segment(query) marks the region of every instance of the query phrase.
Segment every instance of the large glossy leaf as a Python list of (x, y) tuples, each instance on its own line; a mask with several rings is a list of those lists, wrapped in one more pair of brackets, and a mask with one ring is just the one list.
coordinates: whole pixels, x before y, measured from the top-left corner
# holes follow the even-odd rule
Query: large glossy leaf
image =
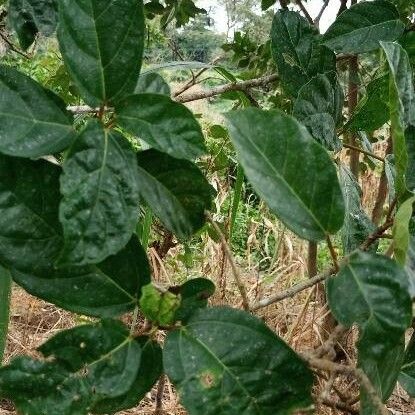
[(167, 82), (163, 78), (162, 76), (154, 72), (149, 72), (151, 73), (141, 74), (139, 78), (136, 86), (134, 92), (136, 94), (150, 93), (151, 94), (160, 94), (170, 96), (171, 92), (170, 88)]
[(344, 95), (335, 73), (330, 73), (326, 74), (319, 74), (314, 77), (300, 89), (298, 96), (294, 103), (293, 114), (298, 120), (306, 126), (314, 138), (327, 149), (337, 151), (341, 149), (342, 145), (336, 133), (336, 127), (341, 119), (344, 100)]
[(382, 127), (390, 118), (389, 101), (389, 75), (388, 73), (374, 79), (368, 84), (365, 95), (358, 104), (350, 119), (345, 126), (346, 129), (352, 131), (373, 131)]
[(138, 181), (142, 198), (146, 201), (153, 211), (168, 229), (181, 239), (185, 239), (202, 227), (205, 221), (205, 211), (211, 208), (213, 189), (197, 166), (190, 161), (176, 159), (166, 154), (153, 150), (148, 150), (138, 154)]
[(182, 104), (176, 102), (165, 95), (145, 93), (147, 94), (132, 95), (126, 99), (116, 107), (117, 120), (121, 127), (140, 138), (154, 148), (169, 154), (174, 157), (188, 159), (192, 160), (204, 154), (206, 149), (201, 128), (191, 111)]
[(133, 309), (138, 303), (142, 287), (150, 282), (150, 269), (146, 255), (136, 236), (133, 236), (125, 248), (115, 255), (108, 258), (100, 264), (81, 267), (75, 267), (56, 270), (52, 269), (38, 274), (30, 273), (23, 273), (13, 270), (12, 274), (14, 281), (31, 294), (67, 310), (81, 314), (98, 317), (114, 317)]
[(63, 198), (60, 208), (60, 219), (64, 229), (65, 243), (64, 249), (59, 262), (61, 266), (66, 265), (81, 265), (100, 262), (110, 255), (114, 254), (126, 245), (132, 234), (138, 218), (139, 195), (137, 183), (137, 166), (135, 154), (130, 144), (120, 133), (105, 129), (99, 121), (91, 120), (78, 135), (65, 158), (61, 180), (61, 191)]
[(391, 42), (380, 42), (389, 64), (390, 72), (390, 112), (393, 143), (394, 157), (396, 172), (395, 186), (398, 197), (403, 198), (406, 192), (406, 180), (405, 178), (408, 166), (408, 154), (405, 139), (405, 130), (408, 125), (415, 125), (415, 95), (412, 70), (407, 53), (399, 44)]
[(405, 358), (404, 362), (402, 366), (400, 375), (399, 376), (399, 381), (401, 385), (411, 397), (415, 398), (415, 334), (414, 332), (411, 338), (406, 349)]
[[(130, 392), (140, 371), (142, 356), (142, 342), (129, 336), (128, 330), (119, 322), (108, 320), (94, 325), (85, 325), (61, 332), (42, 345), (39, 350), (48, 360), (37, 360), (26, 357), (19, 357), (12, 361), (10, 365), (0, 369), (0, 391), (1, 395), (12, 399), (20, 412), (30, 415), (38, 415), (42, 413), (53, 415), (86, 414), (93, 411), (96, 405), (121, 398)], [(144, 391), (137, 391), (138, 396)]]
[(244, 312), (227, 308), (215, 308), (196, 311), (185, 326), (168, 334), (163, 353), (165, 371), (178, 390), (182, 402), (190, 415), (214, 415), (218, 414), (237, 415), (271, 415), (288, 414), (297, 409), (306, 407), (311, 403), (310, 394), (313, 378), (311, 372), (305, 363), (279, 338), (260, 320)]
[(312, 138), (306, 129), (293, 118), (275, 111), (264, 111), (254, 108), (227, 113), (230, 126), (230, 134), (244, 172), (256, 191), (265, 201), (273, 212), (292, 230), (302, 238), (315, 241), (325, 238), (326, 234), (335, 233), (342, 227), (344, 219), (344, 202), (334, 165), (325, 149)]
[[(328, 299), (331, 310), (336, 319), (348, 328), (356, 322), (360, 330), (360, 336), (358, 344), (359, 358), (359, 365), (365, 372), (374, 385), (383, 401), (389, 397), (397, 380), (403, 356), (403, 335), (411, 323), (412, 315), (411, 301), (408, 290), (408, 281), (406, 273), (395, 261), (383, 256), (361, 252), (356, 252), (342, 268), (338, 275), (328, 280), (327, 287)], [(362, 414), (370, 414), (372, 409), (372, 402), (362, 393)]]
[(392, 232), (393, 236), (394, 256), (396, 260), (400, 265), (405, 266), (408, 251), (410, 242), (410, 229), (409, 231), (410, 222), (413, 212), (413, 205), (415, 202), (415, 195), (401, 204), (395, 216), (393, 228)]
[(34, 41), (38, 32), (40, 32), (45, 35), (51, 35), (56, 28), (57, 22), (57, 0), (9, 0), (9, 6), (8, 10), (10, 23), (17, 35), (21, 46), (23, 49), (27, 49)]
[(0, 65), (0, 153), (21, 157), (37, 157), (58, 152), (66, 148), (74, 137), (74, 131), (72, 127), (72, 117), (66, 111), (64, 102), (50, 91), (45, 89), (28, 77), (10, 67)]
[(361, 204), (362, 192), (358, 182), (356, 181), (355, 177), (347, 167), (342, 164), (339, 169), (339, 174), (341, 186), (343, 190), (346, 211), (344, 224), (341, 232), (343, 248), (344, 252), (347, 254), (351, 252), (362, 244), (370, 234), (374, 232), (376, 227), (363, 209)]
[(34, 161), (0, 155), (0, 261), (7, 266), (28, 272), (40, 272), (51, 268), (62, 246), (61, 239), (61, 227), (58, 220), (58, 208), (60, 199), (59, 188), (59, 180), (60, 168), (44, 160)]
[(320, 44), (318, 33), (314, 27), (310, 25), (308, 21), (297, 12), (285, 10), (279, 10), (274, 17), (271, 32), (271, 43), (272, 53), (277, 65), (279, 75), (286, 92), (293, 96), (297, 96), (299, 89), (308, 82), (311, 78), (317, 74), (336, 70), (336, 58), (332, 51)]
[(323, 41), (325, 45), (339, 53), (359, 53), (368, 52), (379, 48), (379, 41), (393, 41), (398, 39), (403, 32), (405, 27), (400, 18), (399, 13), (394, 5), (387, 1), (382, 0), (370, 1), (372, 2), (364, 1), (352, 6), (339, 15), (323, 36)]
[(92, 106), (109, 105), (134, 92), (140, 70), (144, 41), (144, 24), (142, 0), (59, 0), (59, 14), (58, 37), (60, 48), (65, 64), (81, 95), (88, 104)]

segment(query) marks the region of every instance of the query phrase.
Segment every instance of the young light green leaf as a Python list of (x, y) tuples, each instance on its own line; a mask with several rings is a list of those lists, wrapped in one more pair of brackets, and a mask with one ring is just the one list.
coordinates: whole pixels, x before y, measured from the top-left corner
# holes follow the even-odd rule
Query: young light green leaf
[(236, 415), (262, 414), (267, 415), (285, 415), (311, 404), (310, 394), (313, 381), (312, 373), (305, 363), (278, 337), (260, 320), (249, 314), (234, 309), (222, 308), (201, 309), (195, 312), (184, 327), (173, 331), (168, 334), (163, 353), (164, 367), (167, 374), (177, 389), (183, 404), (190, 415), (215, 415), (219, 414)]
[(361, 202), (362, 192), (358, 182), (356, 181), (355, 177), (347, 167), (343, 165), (340, 165), (339, 172), (340, 183), (343, 190), (346, 211), (344, 224), (341, 233), (344, 253), (348, 254), (360, 246), (370, 234), (374, 232), (376, 228), (362, 207)]
[(336, 128), (341, 119), (344, 100), (344, 96), (342, 88), (338, 81), (335, 73), (318, 74), (313, 78), (299, 90), (297, 98), (294, 103), (293, 114), (298, 120), (306, 126), (313, 137), (328, 150), (338, 151), (343, 147), (337, 135)]
[(408, 154), (405, 139), (405, 130), (408, 125), (415, 125), (415, 94), (412, 75), (412, 71), (407, 53), (399, 44), (390, 42), (380, 42), (389, 64), (390, 72), (390, 89), (389, 94), (390, 98), (390, 113), (396, 174), (396, 190), (397, 196), (401, 199), (405, 197), (406, 189), (406, 180), (405, 178), (408, 166)]
[(175, 316), (176, 312), (180, 306), (180, 298), (176, 295), (169, 291), (161, 292), (151, 284), (145, 285), (142, 290), (142, 295), (139, 301), (140, 308), (145, 317), (157, 325), (166, 326), (171, 325), (175, 320)]
[(53, 264), (62, 246), (61, 233), (62, 233), (58, 218), (58, 208), (61, 197), (59, 191), (59, 176), (61, 171), (59, 167), (43, 160), (35, 161), (0, 155), (0, 259), (1, 263), (11, 268), (15, 268), (25, 272), (41, 272), (53, 268)]
[(59, 0), (59, 14), (58, 35), (59, 45), (65, 64), (81, 95), (90, 106), (99, 106), (108, 105), (116, 102), (133, 92), (137, 83), (140, 69), (144, 44), (144, 28), (143, 5), (142, 0)]
[[(313, 241), (318, 241), (325, 238), (327, 234), (335, 233), (342, 227), (344, 219), (344, 202), (334, 165), (325, 149), (312, 138), (306, 129), (293, 118), (275, 111), (266, 111), (253, 108), (231, 112), (227, 114), (230, 127), (229, 131), (241, 164), (247, 177), (260, 197), (265, 201), (273, 212), (293, 231), (302, 238)], [(302, 157), (297, 157), (300, 151)]]
[(150, 282), (150, 269), (146, 255), (135, 234), (124, 249), (99, 264), (82, 267), (65, 268), (56, 270), (52, 269), (38, 274), (30, 273), (22, 273), (15, 270), (12, 271), (13, 280), (31, 294), (46, 301), (50, 302), (62, 308), (79, 314), (102, 318), (115, 317), (133, 309), (138, 305), (138, 300), (141, 294), (141, 288)]
[(155, 150), (148, 150), (137, 154), (138, 166), (138, 180), (141, 196), (168, 229), (181, 239), (186, 239), (202, 227), (205, 221), (205, 211), (210, 209), (213, 196), (213, 189), (197, 166), (190, 161), (177, 159)]
[(116, 107), (116, 113), (118, 122), (121, 127), (143, 140), (152, 147), (158, 150), (166, 153), (174, 157), (192, 160), (204, 154), (206, 150), (203, 134), (199, 124), (190, 110), (182, 104), (176, 102), (167, 96), (156, 94), (144, 93), (146, 94), (133, 95), (127, 98)]
[(415, 398), (415, 334), (414, 332), (411, 338), (406, 349), (405, 358), (404, 362), (402, 366), (400, 375), (399, 376), (399, 382), (408, 394), (413, 398)]
[(140, 370), (143, 350), (142, 343), (129, 336), (128, 330), (119, 321), (105, 320), (97, 324), (85, 325), (61, 332), (42, 345), (39, 350), (48, 360), (37, 360), (26, 357), (18, 357), (0, 371), (0, 395), (11, 398), (20, 412), (30, 415), (36, 415), (43, 413), (58, 415), (80, 414), (85, 415), (102, 402), (121, 398), (130, 392)]
[(171, 95), (171, 91), (169, 86), (162, 76), (155, 72), (150, 72), (145, 74), (141, 74), (139, 78), (133, 94), (143, 94), (147, 93), (152, 94), (160, 94), (169, 96)]
[(379, 41), (393, 41), (399, 38), (404, 31), (405, 27), (401, 21), (398, 10), (390, 2), (382, 0), (374, 1), (363, 1), (352, 6), (339, 15), (323, 36), (323, 43), (328, 47), (339, 53), (358, 53), (369, 52), (379, 48)]
[(50, 35), (56, 30), (58, 9), (57, 0), (9, 0), (9, 6), (8, 11), (10, 23), (17, 35), (21, 47), (25, 50), (33, 43), (38, 32), (40, 32), (46, 36)]
[(63, 226), (65, 245), (59, 261), (59, 266), (72, 265), (82, 265), (101, 262), (107, 257), (116, 253), (127, 243), (131, 236), (138, 218), (139, 195), (137, 181), (137, 166), (135, 154), (129, 142), (118, 132), (105, 129), (99, 121), (91, 120), (78, 135), (65, 158), (61, 180), (61, 191), (63, 198), (60, 208), (60, 219)]
[(297, 96), (299, 89), (309, 81), (314, 76), (320, 73), (324, 73), (336, 70), (336, 59), (334, 53), (326, 47), (321, 45), (318, 33), (315, 27), (311, 26), (308, 21), (297, 12), (285, 10), (279, 10), (274, 17), (271, 32), (271, 43), (272, 53), (277, 65), (280, 78), (286, 92), (293, 96)]
[(401, 266), (405, 266), (407, 254), (409, 247), (410, 240), (409, 225), (413, 212), (413, 205), (415, 202), (415, 195), (401, 204), (395, 216), (393, 228), (393, 236), (394, 256), (396, 260)]
[(45, 89), (28, 77), (10, 67), (0, 65), (0, 153), (20, 157), (39, 157), (44, 155), (56, 153), (68, 147), (74, 136), (71, 115), (66, 111), (64, 102), (60, 98), (50, 91)]
[(358, 104), (355, 110), (346, 124), (344, 128), (350, 131), (373, 131), (382, 127), (390, 118), (389, 101), (389, 74), (387, 73), (372, 80), (368, 85), (366, 89), (366, 94)]

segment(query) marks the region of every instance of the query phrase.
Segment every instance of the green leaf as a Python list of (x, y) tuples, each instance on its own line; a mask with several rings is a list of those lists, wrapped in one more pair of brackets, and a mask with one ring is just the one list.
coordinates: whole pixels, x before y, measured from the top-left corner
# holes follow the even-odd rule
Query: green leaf
[(336, 70), (336, 59), (334, 53), (324, 46), (320, 45), (318, 33), (315, 27), (311, 26), (308, 21), (297, 12), (285, 10), (279, 10), (274, 17), (271, 32), (271, 46), (273, 56), (278, 68), (278, 72), (285, 90), (292, 96), (297, 96), (299, 89), (309, 81), (314, 76), (320, 73), (324, 73)]
[(406, 190), (406, 182), (405, 177), (408, 166), (408, 155), (405, 140), (405, 130), (408, 124), (415, 125), (415, 94), (413, 82), (413, 75), (408, 56), (404, 50), (399, 44), (390, 42), (380, 42), (389, 64), (390, 72), (390, 89), (389, 93), (390, 99), (390, 113), (396, 175), (395, 183), (397, 196), (401, 199), (405, 196)]
[(113, 256), (109, 257), (100, 264), (81, 267), (66, 268), (35, 274), (27, 274), (12, 270), (13, 280), (31, 294), (46, 301), (50, 302), (64, 309), (84, 315), (104, 318), (118, 316), (137, 307), (142, 287), (150, 282), (150, 269), (146, 255), (135, 234), (125, 248)]
[(334, 50), (338, 53), (360, 53), (369, 52), (379, 48), (379, 41), (393, 41), (399, 38), (404, 31), (405, 27), (400, 20), (399, 12), (394, 5), (387, 1), (382, 0), (370, 1), (372, 2), (364, 1), (352, 6), (339, 15), (323, 36), (323, 41), (326, 46)]
[(390, 118), (389, 103), (389, 74), (387, 73), (372, 80), (368, 85), (366, 90), (366, 94), (358, 104), (349, 121), (346, 123), (345, 128), (350, 131), (374, 131), (382, 127)]
[(336, 319), (342, 324), (350, 328), (355, 322), (362, 328), (373, 321), (392, 335), (397, 332), (399, 338), (411, 323), (411, 303), (408, 292), (408, 281), (405, 271), (394, 261), (384, 256), (370, 253), (358, 252), (352, 255), (347, 263), (336, 277), (330, 278), (327, 283), (327, 289), (329, 305)]
[(190, 161), (177, 159), (155, 150), (148, 150), (137, 154), (138, 166), (138, 180), (142, 197), (167, 228), (181, 239), (186, 239), (202, 227), (205, 222), (205, 211), (210, 209), (213, 196), (213, 189), (197, 166)]
[(180, 306), (180, 298), (176, 295), (168, 291), (164, 292), (161, 292), (151, 284), (145, 285), (142, 290), (142, 295), (139, 302), (141, 310), (145, 317), (157, 325), (168, 326), (175, 322), (175, 315)]
[(406, 262), (406, 258), (409, 246), (410, 240), (409, 227), (409, 223), (411, 219), (413, 211), (413, 205), (415, 201), (415, 195), (401, 204), (395, 216), (393, 228), (393, 236), (394, 252), (394, 256), (396, 260), (401, 266), (405, 266)]
[(208, 298), (214, 294), (215, 290), (215, 286), (212, 281), (204, 278), (196, 278), (190, 280), (178, 287), (172, 287), (176, 289), (172, 292), (180, 294), (181, 301), (175, 315), (175, 319), (184, 321), (190, 317), (197, 309), (206, 307), (208, 303)]
[[(399, 39), (399, 43), (400, 43), (407, 53), (409, 58), (412, 65), (413, 67), (415, 64), (415, 32), (411, 31), (407, 31), (409, 32), (405, 32), (403, 36)], [(414, 4), (415, 6), (415, 2), (414, 0)]]
[(140, 69), (144, 44), (144, 28), (143, 5), (142, 0), (59, 0), (59, 14), (58, 37), (60, 49), (66, 66), (78, 89), (80, 94), (89, 105), (94, 106), (108, 105), (116, 102), (133, 92), (137, 83)]
[[(359, 359), (359, 365), (365, 372), (379, 393), (383, 401), (389, 397), (397, 380), (403, 355), (403, 335), (411, 323), (412, 317), (412, 310), (411, 301), (408, 291), (408, 279), (404, 270), (394, 261), (384, 256), (361, 252), (356, 252), (342, 268), (337, 276), (330, 278), (327, 282), (327, 288), (328, 300), (332, 313), (339, 322), (347, 327), (351, 327), (356, 322), (360, 329), (360, 336), (358, 344)], [(363, 392), (362, 397), (362, 414), (371, 414), (371, 401)]]
[[(94, 406), (122, 398), (129, 394), (140, 372), (143, 353), (143, 339), (137, 340), (129, 336), (128, 330), (119, 321), (105, 320), (97, 324), (81, 326), (61, 332), (42, 345), (39, 350), (48, 360), (37, 360), (26, 357), (19, 357), (13, 360), (10, 365), (0, 369), (0, 394), (13, 400), (19, 412), (31, 415), (46, 413), (53, 415), (86, 414), (94, 411)], [(137, 396), (142, 395), (144, 390), (138, 390)]]
[(415, 192), (415, 126), (409, 125), (405, 131), (405, 137), (406, 149), (408, 156), (408, 164), (406, 174), (406, 185), (410, 192)]
[(236, 415), (249, 415), (253, 414), (274, 415), (290, 414), (297, 409), (304, 408), (311, 404), (310, 394), (313, 381), (312, 373), (304, 362), (278, 337), (260, 320), (245, 312), (223, 307), (197, 310), (185, 326), (173, 331), (168, 334), (163, 353), (165, 371), (177, 389), (183, 404), (190, 415), (215, 415), (219, 414)]
[(192, 160), (204, 154), (206, 150), (202, 131), (200, 126), (191, 111), (182, 104), (176, 102), (165, 95), (145, 93), (147, 94), (134, 95), (130, 96), (116, 107), (117, 121), (121, 127), (140, 138), (157, 150), (164, 152), (174, 157)]
[(325, 238), (327, 234), (335, 233), (342, 227), (344, 219), (344, 203), (334, 164), (324, 148), (319, 145), (310, 135), (306, 129), (293, 118), (276, 111), (267, 111), (251, 108), (250, 109), (235, 111), (227, 114), (230, 127), (229, 131), (240, 162), (248, 179), (258, 194), (267, 203), (270, 208), (291, 230), (304, 239), (318, 241)]
[(395, 186), (396, 172), (394, 160), (394, 155), (392, 154), (388, 154), (385, 158), (385, 172), (388, 184), (389, 203), (393, 202), (395, 198)]
[(61, 228), (58, 218), (58, 211), (60, 199), (59, 182), (60, 168), (44, 160), (34, 161), (0, 155), (0, 260), (2, 264), (11, 268), (16, 268), (24, 272), (40, 272), (51, 268), (62, 246), (61, 237)]
[(406, 260), (405, 269), (408, 275), (409, 279), (409, 291), (412, 298), (415, 299), (415, 214), (411, 220), (409, 225), (409, 229), (410, 237)]
[(139, 78), (133, 94), (143, 94), (147, 93), (152, 94), (160, 94), (169, 96), (171, 95), (171, 91), (169, 86), (162, 76), (154, 72), (149, 72), (151, 73), (141, 74)]
[(52, 34), (55, 31), (57, 23), (57, 0), (9, 0), (9, 6), (8, 11), (10, 23), (17, 35), (20, 45), (25, 51), (34, 41), (38, 32), (48, 36)]
[(366, 239), (369, 235), (375, 231), (376, 227), (372, 222), (362, 207), (361, 201), (362, 195), (362, 191), (355, 177), (347, 167), (341, 164), (339, 170), (340, 183), (343, 190), (346, 211), (344, 224), (341, 232), (343, 248), (345, 254), (348, 254), (360, 246)]
[(8, 336), (9, 321), (10, 315), (10, 309), (11, 293), (12, 281), (10, 271), (2, 266), (0, 266), (0, 367), (2, 366), (5, 348)]
[(341, 120), (344, 97), (342, 88), (338, 81), (335, 73), (330, 73), (326, 74), (319, 74), (314, 77), (299, 90), (297, 98), (294, 103), (293, 114), (298, 120), (306, 126), (313, 137), (321, 144), (329, 150), (338, 151), (342, 148), (342, 144), (337, 136), (336, 127)]
[(6, 154), (19, 157), (37, 157), (58, 152), (66, 148), (74, 138), (74, 131), (72, 127), (72, 118), (65, 108), (65, 104), (60, 98), (50, 91), (45, 89), (28, 77), (10, 67), (0, 65), (0, 152)]
[(137, 165), (134, 152), (129, 142), (118, 132), (105, 129), (99, 121), (91, 120), (78, 135), (65, 158), (63, 166), (63, 174), (61, 178), (61, 191), (63, 198), (60, 208), (60, 219), (64, 229), (65, 245), (58, 265), (82, 265), (100, 262), (110, 255), (114, 254), (126, 245), (132, 234), (138, 218), (139, 195), (137, 181)]
[(135, 407), (145, 396), (151, 389), (162, 373), (162, 351), (159, 345), (155, 342), (146, 337), (142, 336), (135, 339), (141, 346), (141, 360), (138, 373), (134, 382), (126, 393), (116, 398), (102, 400), (93, 406), (93, 414), (105, 414), (117, 412)]
[(413, 398), (415, 397), (415, 334), (414, 332), (411, 338), (406, 349), (405, 358), (399, 377), (399, 382), (408, 394)]

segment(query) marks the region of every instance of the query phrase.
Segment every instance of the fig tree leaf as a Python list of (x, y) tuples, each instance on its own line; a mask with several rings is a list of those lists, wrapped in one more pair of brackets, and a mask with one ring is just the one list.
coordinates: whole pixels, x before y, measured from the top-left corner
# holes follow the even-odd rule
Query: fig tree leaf
[(369, 52), (379, 48), (379, 41), (393, 41), (399, 38), (404, 31), (405, 27), (400, 18), (399, 13), (395, 6), (388, 1), (380, 0), (374, 1), (363, 1), (351, 6), (351, 7), (340, 14), (323, 36), (323, 44), (339, 53), (358, 53)]
[(137, 154), (138, 166), (138, 179), (141, 195), (154, 212), (168, 229), (181, 239), (186, 239), (202, 227), (205, 222), (205, 211), (210, 209), (213, 197), (213, 189), (197, 166), (190, 161), (177, 159), (155, 150), (147, 150)]
[(366, 90), (366, 94), (359, 102), (349, 121), (346, 123), (345, 128), (350, 131), (373, 131), (382, 127), (390, 118), (389, 103), (389, 74), (387, 73), (372, 80), (368, 85)]
[(132, 93), (136, 86), (141, 66), (145, 32), (143, 6), (142, 0), (59, 0), (59, 13), (58, 36), (60, 49), (67, 69), (77, 87), (80, 94), (87, 104), (95, 107), (112, 104)]
[(362, 207), (361, 201), (362, 195), (362, 191), (354, 176), (346, 166), (340, 164), (339, 173), (340, 183), (343, 190), (345, 205), (345, 211), (346, 211), (344, 224), (341, 233), (343, 248), (345, 254), (348, 254), (360, 246), (366, 239), (369, 235), (375, 231), (376, 227), (372, 222)]
[(343, 91), (335, 73), (329, 73), (327, 74), (319, 74), (314, 77), (299, 90), (298, 95), (294, 103), (293, 114), (303, 125), (305, 125), (313, 137), (322, 145), (329, 150), (338, 151), (342, 148), (342, 144), (337, 136), (336, 127), (341, 120), (344, 97)]
[(206, 307), (208, 303), (208, 298), (214, 294), (215, 290), (215, 286), (212, 281), (204, 278), (194, 278), (177, 287), (177, 291), (180, 295), (180, 305), (176, 312), (175, 317), (176, 320), (185, 320), (192, 316), (192, 315), (197, 309)]
[(45, 413), (55, 415), (86, 414), (101, 402), (119, 398), (128, 393), (135, 382), (140, 369), (142, 356), (142, 343), (129, 336), (128, 330), (119, 321), (104, 320), (99, 323), (79, 326), (59, 333), (42, 345), (39, 350), (47, 360), (37, 360), (26, 357), (18, 357), (7, 366), (0, 369), (0, 393), (13, 401), (20, 412), (30, 415)]
[(138, 137), (157, 150), (164, 152), (176, 158), (188, 159), (192, 160), (204, 154), (206, 150), (203, 134), (199, 124), (190, 110), (182, 104), (175, 102), (168, 96), (157, 94), (146, 93), (144, 94), (134, 95), (130, 96), (121, 102), (116, 108), (117, 120), (120, 126), (132, 134)]
[(273, 57), (277, 65), (282, 84), (287, 93), (293, 96), (297, 96), (299, 89), (308, 82), (311, 78), (320, 73), (332, 72), (336, 70), (336, 58), (333, 52), (324, 46), (321, 45), (318, 33), (315, 27), (311, 26), (308, 21), (297, 12), (285, 10), (280, 10), (275, 14), (272, 25), (271, 34), (271, 48)]
[(392, 232), (393, 236), (394, 256), (396, 260), (401, 266), (405, 266), (406, 262), (407, 253), (409, 248), (410, 240), (409, 225), (413, 212), (413, 205), (415, 201), (415, 195), (401, 204), (395, 216), (393, 228)]
[(137, 181), (137, 166), (135, 154), (129, 142), (119, 132), (105, 129), (98, 120), (90, 120), (76, 138), (63, 163), (63, 174), (61, 178), (61, 191), (63, 198), (60, 207), (60, 219), (63, 226), (65, 241), (64, 249), (58, 263), (61, 267), (67, 265), (82, 265), (101, 262), (107, 257), (116, 253), (126, 245), (132, 234), (138, 218), (139, 195)]
[(326, 150), (312, 138), (306, 129), (293, 118), (276, 111), (267, 111), (251, 108), (250, 109), (234, 111), (227, 114), (230, 135), (245, 173), (255, 190), (285, 225), (302, 238), (313, 241), (318, 241), (325, 238), (327, 234), (335, 233), (342, 227), (345, 213), (344, 202), (334, 165)]
[(300, 408), (305, 408), (311, 404), (310, 394), (313, 381), (313, 376), (306, 363), (260, 320), (250, 314), (234, 309), (221, 307), (197, 310), (184, 326), (169, 333), (167, 337), (163, 354), (164, 368), (168, 376), (177, 389), (182, 403), (190, 415), (215, 415), (219, 413), (225, 413), (229, 415), (250, 415), (257, 414), (270, 415), (289, 414)]
[(411, 338), (407, 346), (404, 360), (399, 377), (399, 382), (408, 394), (413, 398), (415, 397), (415, 333), (413, 333)]
[(169, 96), (171, 95), (171, 91), (169, 86), (162, 76), (155, 72), (148, 72), (150, 73), (141, 74), (139, 78), (133, 94), (143, 94), (147, 93), (152, 94), (160, 94)]
[(9, 6), (8, 11), (10, 23), (17, 35), (21, 47), (25, 50), (33, 43), (38, 32), (48, 36), (52, 34), (55, 31), (57, 23), (57, 0), (9, 0)]
[(0, 155), (0, 262), (10, 268), (15, 268), (25, 272), (40, 272), (53, 268), (53, 263), (62, 247), (61, 237), (62, 233), (58, 218), (58, 210), (61, 197), (59, 191), (59, 177), (61, 168), (44, 160), (33, 161), (25, 159)]
[(117, 316), (133, 309), (138, 305), (138, 300), (141, 294), (141, 288), (150, 282), (150, 269), (146, 255), (138, 240), (137, 236), (134, 235), (125, 248), (114, 255), (109, 257), (101, 263), (96, 265), (49, 270), (36, 275), (32, 273), (23, 273), (13, 270), (12, 274), (14, 281), (31, 294), (46, 301), (50, 302), (64, 309), (84, 315), (104, 318)]
[(161, 292), (151, 284), (149, 284), (143, 287), (141, 297), (139, 301), (141, 311), (146, 318), (158, 325), (165, 326), (171, 325), (175, 320), (175, 315), (180, 305), (180, 298), (176, 295), (169, 291)]
[(73, 120), (71, 115), (66, 111), (64, 102), (52, 92), (44, 88), (27, 76), (10, 67), (0, 65), (0, 153), (20, 157), (39, 157), (44, 155), (56, 153), (68, 147), (74, 137)]
[(412, 70), (407, 53), (399, 44), (391, 42), (380, 42), (389, 65), (390, 73), (390, 82), (389, 99), (391, 124), (396, 174), (395, 183), (397, 196), (400, 199), (404, 198), (406, 193), (406, 180), (405, 178), (408, 166), (408, 154), (405, 139), (405, 130), (408, 125), (415, 125), (415, 95)]

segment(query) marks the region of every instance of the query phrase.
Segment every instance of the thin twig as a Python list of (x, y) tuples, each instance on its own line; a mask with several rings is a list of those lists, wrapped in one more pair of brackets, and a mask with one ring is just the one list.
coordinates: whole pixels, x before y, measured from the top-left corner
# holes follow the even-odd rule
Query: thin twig
[(332, 241), (329, 235), (326, 235), (327, 246), (328, 246), (330, 254), (331, 255), (334, 267), (336, 270), (336, 274), (339, 270), (339, 267), (337, 254), (334, 247), (332, 243)]
[(359, 415), (360, 411), (356, 409), (343, 402), (331, 399), (327, 397), (322, 397), (321, 399), (320, 397), (320, 401), (323, 405), (354, 415)]
[(314, 22), (314, 24), (318, 27), (322, 16), (330, 1), (331, 0), (325, 0), (319, 13), (315, 19)]
[(213, 227), (217, 233), (221, 241), (223, 248), (228, 260), (231, 267), (234, 279), (240, 294), (242, 298), (242, 303), (243, 307), (246, 311), (250, 310), (249, 302), (245, 287), (242, 281), (241, 277), (234, 261), (232, 253), (230, 248), (223, 233), (219, 227), (208, 212), (206, 212), (207, 219)]
[(367, 392), (368, 396), (381, 415), (389, 415), (389, 413), (384, 404), (383, 404), (371, 382), (365, 373), (359, 368), (354, 367), (340, 364), (332, 362), (329, 360), (316, 358), (316, 357), (308, 355), (303, 355), (303, 358), (314, 368), (330, 372), (334, 372), (346, 375), (350, 375), (354, 377), (359, 381), (362, 388)]
[(343, 143), (343, 147), (357, 151), (368, 156), (376, 159), (385, 163), (385, 159), (384, 158), (373, 153), (365, 150), (357, 146), (345, 143)]
[(298, 5), (300, 9), (303, 13), (304, 15), (311, 25), (314, 25), (314, 22), (312, 18), (307, 10), (303, 4), (301, 0), (296, 0), (296, 4)]
[(166, 380), (166, 379), (165, 375), (161, 375), (159, 379), (156, 396), (155, 404), (155, 409), (154, 414), (157, 415), (161, 415), (163, 412), (163, 399)]

